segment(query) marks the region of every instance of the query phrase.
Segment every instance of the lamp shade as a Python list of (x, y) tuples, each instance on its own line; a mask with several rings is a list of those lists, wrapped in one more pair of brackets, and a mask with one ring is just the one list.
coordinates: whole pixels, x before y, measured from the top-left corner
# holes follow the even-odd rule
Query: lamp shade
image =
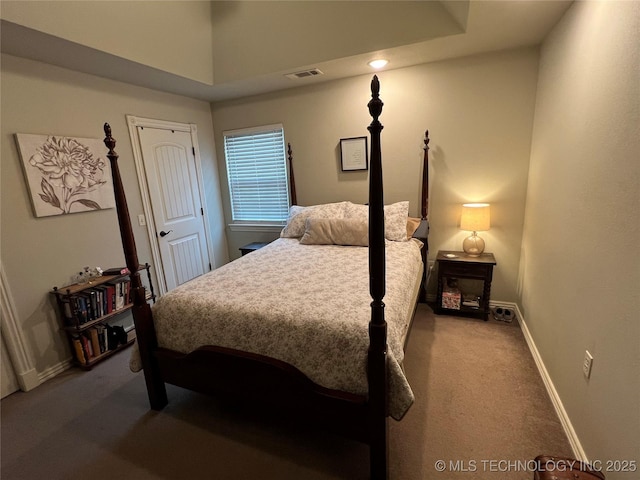
[(490, 204), (486, 203), (470, 203), (468, 204), (463, 204), (460, 225), (460, 229), (468, 231), (487, 231), (490, 227)]

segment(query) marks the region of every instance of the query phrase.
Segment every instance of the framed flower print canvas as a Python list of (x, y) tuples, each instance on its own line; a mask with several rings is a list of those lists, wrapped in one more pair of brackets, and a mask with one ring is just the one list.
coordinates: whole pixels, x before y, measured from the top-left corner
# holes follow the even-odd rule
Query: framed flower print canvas
[(34, 211), (36, 217), (59, 215), (112, 208), (115, 204), (110, 166), (103, 152), (106, 151), (100, 139), (80, 138), (50, 135), (15, 134), (16, 141), (22, 161), (23, 169), (28, 186)]

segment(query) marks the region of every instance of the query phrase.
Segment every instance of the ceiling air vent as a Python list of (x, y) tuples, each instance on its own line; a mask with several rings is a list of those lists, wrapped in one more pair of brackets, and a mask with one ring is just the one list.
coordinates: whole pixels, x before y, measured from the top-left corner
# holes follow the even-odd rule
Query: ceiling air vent
[(288, 74), (285, 74), (286, 77), (292, 79), (298, 79), (323, 75), (323, 72), (316, 68), (311, 69), (292, 73)]

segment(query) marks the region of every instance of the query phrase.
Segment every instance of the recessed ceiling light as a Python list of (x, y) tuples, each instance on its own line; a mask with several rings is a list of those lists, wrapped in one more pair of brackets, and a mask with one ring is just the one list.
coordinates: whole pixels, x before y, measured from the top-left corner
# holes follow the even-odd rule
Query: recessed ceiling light
[(383, 59), (378, 59), (370, 62), (367, 64), (373, 68), (378, 69), (384, 67), (388, 62), (387, 60)]

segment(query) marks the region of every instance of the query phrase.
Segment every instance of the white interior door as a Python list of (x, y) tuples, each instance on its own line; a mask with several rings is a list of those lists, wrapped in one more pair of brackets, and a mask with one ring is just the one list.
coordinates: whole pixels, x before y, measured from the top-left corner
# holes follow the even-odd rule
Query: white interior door
[(144, 127), (138, 127), (138, 132), (155, 228), (167, 290), (170, 290), (187, 281), (203, 274), (211, 269), (204, 224), (204, 212), (201, 200), (195, 162), (195, 151), (190, 132)]

